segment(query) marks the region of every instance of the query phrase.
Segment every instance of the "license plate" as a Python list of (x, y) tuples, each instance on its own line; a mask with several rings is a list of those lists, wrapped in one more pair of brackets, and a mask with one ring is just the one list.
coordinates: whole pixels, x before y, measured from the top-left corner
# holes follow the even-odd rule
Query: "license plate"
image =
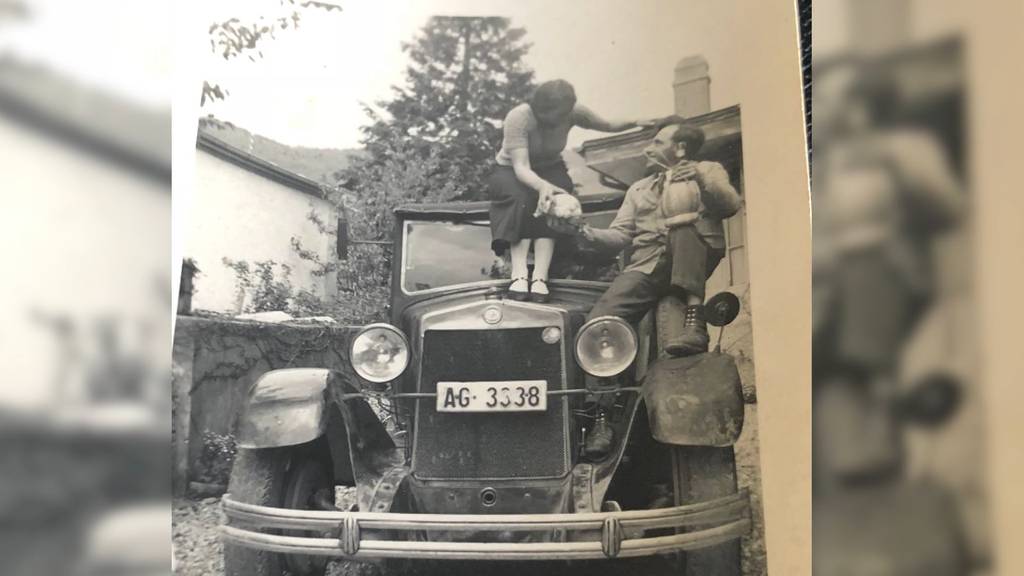
[(437, 382), (437, 412), (500, 412), (545, 411), (547, 403), (547, 383), (544, 379), (515, 381)]

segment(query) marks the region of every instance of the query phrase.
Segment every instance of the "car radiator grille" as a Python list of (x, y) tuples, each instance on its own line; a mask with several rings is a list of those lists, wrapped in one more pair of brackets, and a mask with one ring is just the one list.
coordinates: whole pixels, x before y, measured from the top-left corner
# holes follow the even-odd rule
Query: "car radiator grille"
[[(527, 478), (559, 477), (568, 472), (566, 453), (567, 431), (565, 396), (549, 396), (546, 412), (482, 413), (438, 413), (433, 399), (418, 402), (416, 432), (414, 440), (413, 472), (416, 477), (426, 479)], [(422, 392), (435, 393), (439, 381), (547, 380), (549, 391), (564, 389), (561, 343), (548, 345), (541, 340), (542, 327), (493, 330), (447, 330), (427, 331), (424, 337), (420, 388)]]

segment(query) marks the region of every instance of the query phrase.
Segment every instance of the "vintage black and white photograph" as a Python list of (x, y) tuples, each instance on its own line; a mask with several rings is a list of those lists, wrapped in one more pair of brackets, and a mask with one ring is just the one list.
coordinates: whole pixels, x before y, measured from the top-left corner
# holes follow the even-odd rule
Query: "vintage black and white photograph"
[(741, 78), (748, 57), (726, 32), (738, 2), (508, 4), (484, 14), (451, 13), (432, 3), (368, 4), (281, 1), (215, 3), (209, 10), (190, 205), (184, 225), (185, 254), (174, 345), (174, 542), (177, 573), (191, 575), (268, 575), (481, 573), (766, 575), (755, 347), (748, 246)]

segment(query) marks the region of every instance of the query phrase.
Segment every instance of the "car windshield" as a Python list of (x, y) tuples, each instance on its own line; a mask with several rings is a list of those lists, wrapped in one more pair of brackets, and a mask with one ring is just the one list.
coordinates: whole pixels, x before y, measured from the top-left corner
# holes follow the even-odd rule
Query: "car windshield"
[[(402, 284), (404, 290), (409, 293), (457, 285), (511, 278), (507, 251), (501, 258), (491, 250), (491, 231), (488, 221), (457, 222), (443, 221), (406, 221), (404, 225)], [(552, 279), (566, 279), (610, 281), (619, 269), (614, 255), (600, 255), (582, 248), (574, 238), (564, 238), (558, 242), (550, 274)], [(599, 213), (586, 216), (592, 225), (604, 227), (615, 213)]]

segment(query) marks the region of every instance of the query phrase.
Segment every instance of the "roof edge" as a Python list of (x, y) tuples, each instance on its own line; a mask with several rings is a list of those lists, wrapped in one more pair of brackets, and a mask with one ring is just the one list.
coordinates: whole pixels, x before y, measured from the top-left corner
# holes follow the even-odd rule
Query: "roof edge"
[[(577, 149), (582, 156), (589, 151), (620, 146), (624, 144), (649, 140), (654, 136), (656, 130), (652, 127), (641, 130), (599, 138), (591, 139), (583, 142)], [(740, 105), (736, 104), (731, 106), (685, 119), (697, 125), (703, 125), (727, 118), (739, 116), (740, 112)]]
[(331, 189), (329, 185), (320, 183), (300, 174), (293, 172), (249, 152), (240, 149), (220, 139), (201, 128), (198, 132), (196, 147), (249, 171), (299, 191), (321, 198), (326, 198), (326, 191)]

